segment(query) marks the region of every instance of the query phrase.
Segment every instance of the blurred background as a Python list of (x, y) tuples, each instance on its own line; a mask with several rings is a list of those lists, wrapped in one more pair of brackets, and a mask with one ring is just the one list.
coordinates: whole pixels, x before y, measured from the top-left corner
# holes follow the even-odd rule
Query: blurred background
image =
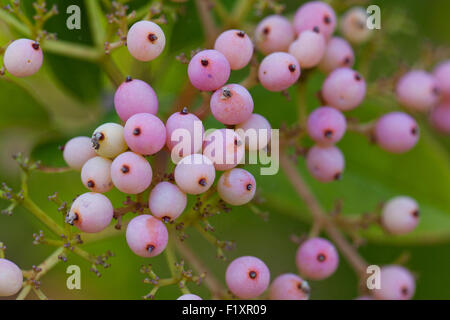
[[(374, 210), (379, 203), (397, 195), (410, 195), (420, 203), (421, 221), (414, 233), (400, 237), (388, 236), (375, 226), (364, 232), (367, 242), (359, 250), (369, 263), (381, 265), (401, 260), (417, 277), (416, 299), (450, 299), (450, 139), (433, 131), (424, 116), (418, 118), (421, 125), (421, 138), (416, 148), (404, 155), (387, 154), (358, 134), (348, 133), (339, 145), (346, 157), (346, 170), (342, 181), (326, 185), (314, 181), (306, 171), (303, 159), (299, 161), (299, 168), (326, 209), (331, 210), (336, 200), (342, 200), (344, 214), (360, 214)], [(0, 76), (0, 181), (19, 189), (19, 169), (10, 156), (21, 151), (48, 166), (61, 167), (65, 165), (58, 147), (74, 136), (84, 135), (89, 136), (98, 125), (106, 121), (119, 121), (112, 104), (114, 89), (99, 64), (44, 52), (44, 65), (40, 72), (30, 78), (7, 80)], [(369, 83), (393, 76), (403, 69), (418, 67), (431, 70), (435, 64), (432, 48), (440, 47), (448, 52), (450, 42), (449, 1), (392, 0), (388, 1), (330, 1), (339, 15), (355, 4), (363, 5), (376, 4), (381, 7), (381, 28), (372, 38), (380, 44), (375, 50), (370, 42), (355, 48), (357, 70), (362, 70)], [(296, 244), (289, 239), (291, 235), (299, 236), (310, 230), (310, 215), (281, 171), (275, 176), (259, 176), (258, 166), (248, 168), (256, 175), (260, 195), (265, 201), (260, 208), (269, 215), (266, 221), (245, 206), (211, 219), (219, 239), (236, 241), (237, 248), (227, 254), (230, 259), (243, 255), (255, 255), (266, 262), (274, 278), (281, 273), (296, 272), (295, 261)], [(67, 263), (61, 263), (42, 279), (42, 290), (52, 299), (140, 299), (152, 289), (141, 281), (146, 277), (139, 272), (140, 265), (150, 263), (161, 278), (170, 275), (163, 255), (150, 259), (139, 258), (128, 249), (123, 232), (114, 237), (84, 247), (88, 252), (100, 254), (110, 250), (116, 254), (111, 260), (112, 268), (102, 271), (101, 279), (89, 272), (90, 264), (71, 254)], [(168, 42), (162, 57), (150, 63), (141, 63), (133, 59), (125, 47), (115, 51), (112, 57), (123, 73), (147, 81), (156, 89), (160, 103), (160, 115), (164, 119), (188, 81), (187, 67), (176, 60), (176, 56), (204, 46), (204, 36), (194, 1), (189, 0), (180, 4), (171, 4), (179, 12), (176, 18), (168, 16), (169, 23), (163, 27)], [(55, 248), (40, 245), (34, 247), (32, 234), (47, 229), (23, 208), (17, 208), (12, 216), (0, 215), (0, 238), (7, 246), (6, 256), (25, 270), (43, 261)], [(85, 192), (77, 172), (48, 175), (36, 172), (30, 179), (30, 194), (36, 203), (58, 222), (62, 218), (47, 197), (57, 191), (62, 199), (69, 200)], [(88, 45), (93, 45), (84, 1), (66, 0), (47, 0), (58, 5), (60, 14), (47, 22), (45, 28), (62, 39)], [(290, 100), (278, 93), (271, 93), (257, 86), (250, 91), (255, 101), (255, 111), (267, 117), (275, 129), (283, 124), (292, 125), (297, 117), (296, 88), (290, 88)], [(356, 275), (342, 257), (338, 271), (326, 281), (311, 282), (312, 299), (352, 299), (358, 296)], [(364, 122), (375, 118), (379, 115), (400, 108), (390, 92), (368, 96), (363, 105), (349, 114)], [(222, 282), (227, 263), (215, 258), (216, 250), (194, 230), (190, 229), (188, 243)], [(316, 95), (325, 76), (314, 70), (306, 85), (309, 110), (320, 106)], [(66, 287), (66, 267), (71, 264), (80, 265), (82, 272), (82, 290), (69, 291)], [(82, 30), (67, 30), (65, 9), (72, 4), (80, 5), (82, 13)], [(22, 35), (7, 25), (0, 17), (0, 47)], [(157, 299), (174, 299), (180, 295), (177, 287), (167, 287), (158, 292)], [(282, 0), (286, 7), (284, 14), (290, 17), (304, 1)], [(261, 19), (251, 11), (243, 28), (251, 34), (253, 25)], [(204, 286), (190, 285), (191, 292), (207, 298), (208, 294)], [(248, 69), (232, 73), (231, 82), (239, 82), (247, 76)], [(116, 206), (125, 199), (117, 190), (107, 194)], [(150, 1), (123, 1), (136, 11)], [(221, 128), (211, 116), (204, 125), (209, 128)], [(31, 1), (23, 1), (25, 13), (33, 15)], [(221, 0), (226, 8), (231, 8), (235, 0)], [(202, 103), (199, 96), (191, 107), (198, 107)], [(0, 208), (8, 204), (0, 199)], [(9, 1), (0, 0), (2, 6)]]

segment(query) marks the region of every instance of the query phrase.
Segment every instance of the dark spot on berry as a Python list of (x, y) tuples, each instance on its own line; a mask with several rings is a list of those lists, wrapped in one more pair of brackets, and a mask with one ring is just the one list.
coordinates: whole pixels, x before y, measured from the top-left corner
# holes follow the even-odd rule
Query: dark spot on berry
[(339, 181), (337, 180), (341, 180), (342, 176), (343, 175), (339, 172), (340, 173), (336, 173), (334, 177), (334, 180)]
[(126, 174), (130, 172), (130, 167), (127, 165), (123, 165), (121, 169), (122, 173)]
[(417, 135), (418, 133), (418, 128), (417, 127), (413, 127), (411, 130), (411, 134), (413, 135)]
[(295, 72), (297, 67), (296, 66), (295, 64), (290, 64), (288, 67), (290, 71), (291, 72)]
[(264, 35), (268, 35), (270, 32), (270, 28), (268, 27), (264, 27), (262, 31)]
[(324, 262), (326, 260), (326, 256), (322, 253), (321, 253), (317, 256), (317, 260), (320, 262)]
[(356, 81), (360, 81), (362, 78), (360, 74), (359, 73), (355, 73), (354, 77)]
[(331, 130), (325, 130), (324, 135), (326, 138), (331, 138), (333, 135), (333, 131)]
[(256, 279), (257, 275), (258, 274), (254, 271), (250, 271), (249, 273), (249, 277), (252, 279)]
[(180, 114), (185, 115), (189, 114), (188, 109), (187, 107), (184, 107), (180, 113)]
[(153, 43), (159, 38), (153, 33), (150, 33), (148, 36), (149, 41)]
[(437, 96), (439, 96), (441, 92), (440, 88), (436, 87), (433, 87), (432, 90), (433, 94)]
[(200, 183), (198, 184), (204, 187), (207, 185), (207, 182), (205, 178), (201, 178), (198, 183)]
[(238, 34), (236, 35), (242, 38), (246, 37), (245, 36), (245, 32), (241, 31), (239, 31), (235, 34)]
[(299, 282), (297, 285), (297, 287), (298, 289), (306, 294), (307, 294), (311, 291), (310, 290), (309, 286), (307, 282)]
[(206, 59), (202, 59), (201, 62), (202, 66), (207, 67), (209, 65), (209, 61)]
[(166, 216), (162, 218), (162, 221), (167, 224), (168, 223), (171, 221), (171, 218), (167, 216)]
[(232, 97), (232, 93), (230, 89), (226, 87), (225, 86), (222, 90), (222, 94), (223, 98), (228, 99), (226, 98), (230, 98)]
[(147, 244), (146, 250), (150, 253), (152, 253), (155, 249), (156, 247), (154, 245), (150, 244), (148, 246)]
[(133, 132), (134, 137), (135, 136), (139, 136), (141, 133), (141, 129), (139, 128), (135, 128)]
[(105, 138), (104, 134), (101, 132), (96, 132), (95, 134), (94, 132), (92, 139), (91, 138), (92, 145), (95, 150), (98, 150), (100, 147), (100, 141), (103, 141)]
[(267, 74), (267, 71), (264, 71), (263, 73), (264, 75)]
[(94, 188), (95, 186), (95, 182), (91, 180), (90, 179), (87, 183), (88, 188)]
[(130, 76), (127, 76), (125, 81), (127, 82), (127, 83), (132, 81), (134, 79)]
[(409, 293), (409, 289), (405, 286), (404, 285), (401, 289), (401, 293), (403, 296), (407, 296)]
[(320, 28), (317, 26), (316, 25), (313, 29), (313, 30), (315, 33), (319, 33), (320, 32)]
[(325, 24), (330, 24), (331, 22), (331, 18), (327, 15), (325, 15), (323, 20)]
[(40, 46), (41, 45), (37, 42), (35, 42), (32, 44), (32, 48), (35, 50), (39, 50)]
[(343, 62), (344, 65), (350, 65), (351, 61), (351, 58), (349, 57), (345, 57), (344, 61)]
[(58, 148), (62, 153), (65, 149), (65, 145), (63, 146), (59, 146)]
[(247, 190), (250, 191), (253, 189), (253, 185), (252, 184), (248, 184), (246, 187)]
[(419, 210), (414, 210), (412, 213), (413, 217), (418, 218), (420, 214)]

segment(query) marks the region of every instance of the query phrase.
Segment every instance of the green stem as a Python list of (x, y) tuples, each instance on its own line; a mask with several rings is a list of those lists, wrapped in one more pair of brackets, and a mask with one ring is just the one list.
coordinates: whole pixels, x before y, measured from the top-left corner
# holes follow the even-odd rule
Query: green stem
[(125, 77), (122, 73), (118, 67), (114, 62), (110, 56), (105, 56), (105, 58), (101, 61), (101, 65), (105, 72), (116, 87), (118, 87), (124, 82), (125, 78)]
[[(164, 252), (166, 257), (169, 269), (173, 278), (178, 278), (177, 272), (176, 269), (176, 258), (171, 241), (169, 239), (169, 242)], [(160, 282), (157, 283), (160, 284)]]
[(33, 287), (33, 290), (40, 300), (49, 300), (47, 296), (43, 293), (41, 289), (37, 289)]
[(240, 25), (242, 21), (244, 21), (246, 17), (253, 7), (254, 4), (256, 0), (240, 0), (235, 6), (231, 15), (233, 17), (232, 22), (234, 25), (238, 26)]
[(98, 0), (85, 0), (84, 2), (86, 7), (89, 21), (89, 25), (94, 42), (99, 49), (102, 49), (104, 46), (106, 35), (104, 25), (104, 15), (101, 8), (100, 4)]
[(61, 235), (65, 233), (63, 228), (53, 220), (40, 208), (33, 202), (30, 198), (26, 197), (22, 204), (27, 209), (38, 219), (43, 223), (52, 231), (57, 235)]

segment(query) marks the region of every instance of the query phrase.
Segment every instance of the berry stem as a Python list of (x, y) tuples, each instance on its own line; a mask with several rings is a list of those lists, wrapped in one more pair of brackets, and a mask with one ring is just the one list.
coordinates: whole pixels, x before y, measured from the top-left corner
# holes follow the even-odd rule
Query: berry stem
[(211, 47), (213, 45), (218, 34), (218, 30), (211, 11), (208, 4), (206, 0), (195, 0), (196, 5), (197, 9), (205, 34), (206, 43), (207, 47)]
[(101, 8), (100, 4), (98, 0), (85, 0), (84, 2), (87, 9), (87, 13), (92, 37), (97, 48), (102, 49), (104, 44), (106, 36), (104, 24), (104, 15)]
[(38, 219), (43, 223), (52, 231), (57, 235), (61, 235), (65, 233), (65, 232), (64, 228), (63, 228), (53, 220), (39, 207), (28, 197), (25, 197), (22, 204), (27, 209)]
[(33, 290), (34, 292), (40, 300), (49, 300), (47, 296), (45, 295), (41, 289), (37, 289), (33, 287)]

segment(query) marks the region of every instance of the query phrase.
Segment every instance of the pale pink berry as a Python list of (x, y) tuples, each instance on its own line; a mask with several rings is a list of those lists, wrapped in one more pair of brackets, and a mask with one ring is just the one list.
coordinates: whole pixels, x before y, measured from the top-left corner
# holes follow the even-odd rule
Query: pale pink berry
[(307, 123), (307, 130), (310, 137), (317, 143), (323, 145), (327, 145), (334, 144), (341, 140), (345, 133), (347, 124), (346, 123), (346, 119), (343, 114), (339, 111), (333, 108), (329, 107), (321, 107), (316, 109), (309, 115)]
[(327, 240), (322, 238), (311, 238), (302, 243), (299, 248), (296, 255), (296, 261), (300, 274), (310, 279), (316, 280), (320, 280), (330, 277), (336, 270), (339, 263), (339, 257), (335, 246)]
[(259, 80), (264, 88), (270, 91), (274, 91), (274, 92), (286, 90), (291, 86), (299, 79), (301, 72), (300, 66), (295, 57), (287, 53), (281, 52), (275, 52), (265, 57), (260, 65), (258, 74)]
[(238, 70), (243, 68), (247, 66), (252, 58), (254, 49), (252, 41), (246, 33), (240, 30), (232, 29), (224, 32), (217, 38), (214, 47), (214, 49), (222, 53), (227, 59), (230, 64), (231, 70)]
[(292, 26), (288, 19), (282, 16), (278, 15), (272, 15), (263, 19), (258, 25), (255, 31), (255, 39), (257, 48), (264, 54), (267, 55), (274, 52), (288, 51), (289, 45), (293, 42), (295, 38), (295, 34)]
[(8, 72), (14, 76), (19, 77), (27, 77), (32, 75), (38, 72), (42, 65), (43, 61), (43, 53), (41, 47), (39, 43), (32, 40), (26, 39), (18, 39), (13, 42), (9, 45), (4, 53), (3, 62), (4, 60), (4, 66)]
[(333, 146), (322, 146), (316, 145), (309, 150), (306, 159), (307, 166), (308, 170), (314, 178), (321, 182), (326, 183), (341, 179), (345, 166), (345, 161), (344, 157), (342, 153), (337, 147)]
[(412, 274), (405, 268), (401, 266), (395, 265), (389, 265), (381, 268), (380, 277), (380, 289), (374, 289), (373, 292), (374, 297), (379, 300), (407, 300), (411, 299), (414, 295), (415, 291), (415, 280)]
[(188, 67), (188, 76), (193, 86), (202, 91), (214, 91), (225, 85), (229, 78), (231, 71), (230, 64), (223, 54), (216, 50), (205, 50), (196, 54), (191, 60)]
[(304, 30), (299, 36), (289, 47), (289, 53), (295, 57), (299, 63), (301, 68), (304, 69), (312, 68), (318, 65), (322, 59), (325, 53), (326, 45), (325, 38), (318, 32), (308, 30)]
[(329, 73), (336, 69), (344, 67), (350, 68), (353, 67), (355, 61), (354, 52), (352, 48), (349, 43), (345, 40), (339, 37), (332, 37), (328, 42), (324, 55), (318, 66), (321, 71), (325, 73)]
[(294, 274), (288, 273), (279, 276), (271, 283), (269, 294), (270, 300), (308, 300), (309, 298), (310, 288), (308, 282), (304, 280), (300, 277)]
[(77, 137), (68, 141), (64, 147), (63, 156), (65, 161), (70, 168), (77, 170), (81, 170), (84, 164), (90, 159), (98, 155), (97, 154), (92, 146), (91, 138), (86, 137)]
[(272, 129), (270, 123), (266, 118), (261, 115), (257, 114), (252, 114), (250, 118), (246, 121), (236, 126), (236, 132), (240, 135), (242, 140), (245, 141), (246, 146), (249, 151), (255, 151), (260, 150), (266, 148), (269, 143), (271, 139), (271, 133)]
[(255, 194), (256, 190), (256, 183), (255, 179), (252, 174), (247, 171), (243, 169), (237, 168), (233, 169), (225, 172), (218, 181), (217, 188), (218, 193), (222, 200), (229, 204), (236, 206), (240, 206), (249, 203), (253, 198)]
[(150, 215), (140, 215), (131, 220), (127, 227), (126, 234), (126, 239), (129, 247), (136, 255), (147, 258), (154, 257), (163, 252), (167, 245), (168, 241), (168, 232), (164, 223)]
[(105, 229), (112, 221), (114, 210), (110, 200), (102, 194), (98, 193), (85, 193), (77, 198), (73, 203), (69, 212), (66, 216), (66, 222), (75, 226), (82, 231), (88, 233), (97, 233)]
[(433, 76), (434, 76), (439, 87), (441, 91), (443, 98), (449, 100), (450, 98), (450, 60), (447, 60), (442, 62), (434, 69)]
[(306, 30), (312, 30), (316, 27), (320, 28), (320, 32), (327, 38), (330, 38), (334, 31), (336, 27), (337, 18), (334, 11), (327, 3), (320, 1), (310, 1), (302, 5), (297, 11), (294, 17), (293, 25), (297, 35)]
[(397, 235), (404, 234), (408, 233), (412, 231), (417, 227), (419, 220), (419, 209), (418, 205), (416, 201), (410, 197), (404, 196), (399, 196), (390, 200), (383, 206), (381, 220), (383, 226), (389, 233)]
[(211, 111), (214, 117), (220, 122), (226, 125), (236, 125), (244, 122), (248, 120), (252, 114), (254, 106), (252, 97), (246, 88), (238, 84), (228, 84), (215, 92), (212, 96), (210, 102)]
[(206, 192), (213, 185), (215, 178), (215, 169), (211, 160), (200, 154), (192, 154), (182, 159), (177, 165), (174, 172), (175, 181), (179, 188), (184, 192), (190, 194), (200, 194)]
[(105, 193), (111, 190), (113, 186), (111, 175), (111, 169), (112, 161), (109, 159), (97, 156), (87, 161), (84, 165), (81, 172), (81, 178), (82, 182), (90, 191), (100, 193)]
[(142, 156), (132, 152), (125, 152), (117, 157), (113, 162), (111, 168), (111, 175), (114, 186), (122, 192), (128, 194), (137, 194), (143, 192), (150, 186), (153, 176), (152, 169), (149, 162)]
[(22, 287), (23, 283), (23, 279), (22, 270), (14, 263), (6, 259), (0, 258), (0, 297), (5, 297), (12, 296), (18, 293)]
[(131, 55), (138, 60), (146, 62), (156, 59), (161, 54), (164, 49), (166, 40), (163, 30), (156, 24), (150, 21), (139, 21), (132, 26), (128, 32), (127, 39), (127, 47)]
[(179, 187), (169, 182), (164, 181), (157, 184), (153, 189), (150, 194), (149, 199), (149, 208), (152, 214), (156, 217), (161, 219), (166, 222), (173, 221), (181, 215), (185, 209), (187, 204), (187, 198), (186, 194), (179, 189)]
[(232, 261), (229, 265), (226, 271), (226, 282), (229, 289), (236, 297), (243, 299), (252, 299), (261, 295), (268, 287), (270, 280), (270, 272), (265, 263), (256, 257), (247, 256), (243, 256)]
[(344, 37), (349, 41), (355, 44), (360, 44), (368, 40), (372, 34), (372, 30), (367, 27), (368, 16), (365, 8), (359, 7), (354, 7), (350, 9), (342, 16), (340, 24), (340, 30)]
[(203, 300), (202, 298), (194, 294), (185, 294), (181, 296), (176, 300)]
[(438, 103), (440, 96), (440, 90), (439, 85), (432, 75), (422, 70), (412, 70), (401, 77), (396, 86), (396, 96), (399, 103), (406, 108), (413, 111), (425, 112), (429, 110)]
[(144, 113), (157, 114), (158, 110), (158, 99), (156, 94), (152, 87), (145, 82), (140, 80), (128, 77), (126, 81), (120, 85), (115, 94), (114, 99), (115, 109), (121, 120), (125, 122), (132, 116), (139, 113)]
[(215, 169), (219, 171), (223, 171), (231, 169), (240, 164), (244, 158), (245, 154), (245, 147), (244, 142), (238, 134), (233, 129), (219, 129), (206, 136), (203, 150), (203, 154), (211, 160), (214, 164)]
[(445, 102), (441, 104), (440, 104), (432, 109), (430, 116), (430, 121), (433, 127), (438, 131), (445, 134), (450, 134), (450, 102), (445, 104)]
[(374, 137), (377, 144), (383, 149), (389, 152), (396, 153), (404, 153), (410, 150), (417, 144), (419, 137), (419, 128), (414, 118), (407, 114), (402, 112), (392, 112), (383, 116), (377, 121), (374, 133)]
[(146, 113), (140, 113), (134, 115), (128, 119), (124, 128), (124, 137), (127, 144), (132, 151), (146, 156), (155, 154), (161, 150), (166, 143), (166, 129), (164, 123), (159, 118), (154, 115)]

